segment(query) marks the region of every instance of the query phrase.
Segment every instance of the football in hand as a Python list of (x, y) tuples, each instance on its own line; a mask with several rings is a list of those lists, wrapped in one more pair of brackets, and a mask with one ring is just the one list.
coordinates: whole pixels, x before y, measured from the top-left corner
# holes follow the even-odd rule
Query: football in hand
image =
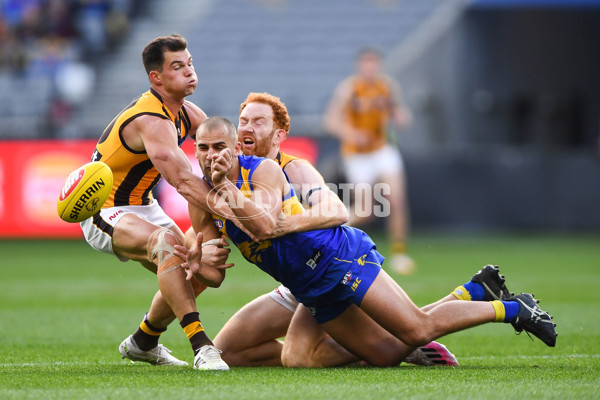
[(72, 223), (77, 223), (83, 221), (98, 212), (111, 193), (113, 181), (113, 175), (111, 169), (103, 162), (96, 161), (84, 165), (71, 173), (67, 178), (65, 183), (60, 192), (57, 204), (57, 208), (58, 214), (62, 220)]

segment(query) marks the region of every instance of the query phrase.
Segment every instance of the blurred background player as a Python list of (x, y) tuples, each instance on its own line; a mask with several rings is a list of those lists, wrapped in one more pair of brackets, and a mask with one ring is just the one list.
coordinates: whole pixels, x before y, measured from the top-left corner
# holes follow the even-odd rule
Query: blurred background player
[(377, 183), (386, 184), (388, 188), (389, 214), (386, 218), (388, 232), (391, 243), (389, 262), (392, 270), (400, 274), (411, 274), (415, 268), (415, 263), (406, 253), (407, 232), (409, 223), (405, 173), (402, 159), (398, 149), (388, 143), (388, 130), (392, 121), (398, 129), (405, 129), (411, 122), (411, 114), (402, 101), (400, 85), (395, 79), (381, 72), (381, 54), (376, 48), (364, 48), (359, 51), (356, 58), (356, 73), (342, 81), (336, 88), (325, 113), (325, 128), (341, 141), (341, 153), (347, 181), (353, 184), (354, 197), (354, 206), (351, 211), (349, 225), (358, 227), (373, 217), (373, 209), (359, 209), (373, 202), (373, 185)]
[(194, 352), (194, 369), (228, 369), (202, 327), (196, 307), (195, 296), (205, 287), (197, 279), (187, 281), (185, 272), (179, 266), (183, 261), (173, 254), (175, 245), (184, 242), (183, 233), (152, 197), (152, 191), (162, 176), (188, 200), (202, 207), (202, 201), (206, 201), (208, 187), (202, 179), (193, 174), (188, 158), (179, 147), (188, 135), (193, 135), (199, 125), (207, 117), (203, 111), (185, 98), (193, 93), (198, 83), (186, 41), (181, 35), (174, 35), (153, 39), (143, 50), (143, 62), (150, 84), (150, 90), (142, 94), (113, 119), (102, 135), (93, 153), (93, 161), (102, 161), (110, 167), (115, 178), (111, 194), (101, 211), (81, 224), (87, 242), (97, 250), (116, 255), (121, 261), (134, 260), (157, 275), (159, 290), (155, 295), (149, 310), (136, 332), (125, 339), (118, 348), (123, 358), (161, 365), (188, 365), (171, 355), (169, 350), (159, 344), (159, 337), (176, 317), (189, 340)]

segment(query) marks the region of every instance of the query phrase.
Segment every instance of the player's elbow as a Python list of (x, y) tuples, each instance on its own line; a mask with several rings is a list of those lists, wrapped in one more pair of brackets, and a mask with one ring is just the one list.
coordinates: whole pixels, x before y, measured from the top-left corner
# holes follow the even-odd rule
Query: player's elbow
[(258, 219), (252, 221), (251, 225), (247, 225), (245, 226), (252, 235), (259, 241), (271, 239), (275, 237), (276, 225), (276, 220), (269, 215), (265, 214), (262, 218)]
[(262, 241), (270, 239), (274, 237), (274, 226), (263, 226), (261, 227), (260, 227), (252, 233), (256, 238), (258, 241)]
[(326, 226), (339, 226), (344, 224), (348, 222), (349, 218), (349, 213), (347, 209), (344, 204), (340, 201), (336, 201), (336, 202), (327, 206), (321, 213), (326, 216), (329, 222)]
[(208, 287), (213, 288), (218, 288), (221, 286), (222, 282), (223, 281), (214, 280), (200, 279), (199, 277), (199, 279), (202, 283)]
[(339, 225), (341, 225), (346, 224), (349, 220), (349, 213), (346, 207), (342, 204), (340, 204), (337, 211), (337, 218)]
[(225, 278), (225, 272), (221, 271), (213, 270), (211, 274), (205, 273), (196, 273), (195, 275), (198, 280), (204, 285), (208, 287), (215, 288), (219, 288), (224, 280)]
[(190, 183), (184, 179), (180, 177), (175, 177), (177, 178), (172, 178), (169, 182), (176, 190), (180, 195), (187, 199), (192, 194), (191, 187)]
[(215, 278), (211, 278), (210, 280), (206, 280), (206, 284), (208, 287), (215, 288), (219, 288), (221, 285), (223, 281), (223, 278), (219, 277)]

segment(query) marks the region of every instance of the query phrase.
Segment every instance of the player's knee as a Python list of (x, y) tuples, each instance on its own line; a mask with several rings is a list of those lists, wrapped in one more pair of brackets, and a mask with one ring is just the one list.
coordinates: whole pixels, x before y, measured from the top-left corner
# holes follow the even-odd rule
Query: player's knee
[(409, 346), (414, 347), (419, 347), (428, 343), (432, 340), (431, 336), (428, 329), (424, 329), (423, 327), (417, 327), (412, 329), (405, 332), (400, 339)]
[(179, 266), (183, 261), (174, 255), (174, 245), (181, 244), (173, 232), (165, 228), (159, 228), (150, 235), (147, 246), (148, 256), (148, 260), (155, 263), (158, 268), (157, 274), (160, 276), (161, 274), (169, 272)]
[(234, 343), (222, 340), (217, 337), (213, 341), (215, 347), (222, 351), (221, 357), (224, 362), (231, 366), (246, 366), (251, 365), (251, 360), (247, 359), (245, 351), (236, 347)]
[(317, 367), (313, 361), (311, 357), (308, 356), (306, 352), (302, 352), (292, 351), (289, 347), (283, 346), (281, 357), (282, 365), (287, 368), (306, 368)]
[(286, 339), (282, 349), (281, 356), (282, 366), (290, 368), (317, 368), (327, 366), (327, 360), (324, 360), (320, 357), (318, 349), (322, 344), (322, 342), (312, 344), (312, 346), (305, 346), (298, 348), (293, 340)]

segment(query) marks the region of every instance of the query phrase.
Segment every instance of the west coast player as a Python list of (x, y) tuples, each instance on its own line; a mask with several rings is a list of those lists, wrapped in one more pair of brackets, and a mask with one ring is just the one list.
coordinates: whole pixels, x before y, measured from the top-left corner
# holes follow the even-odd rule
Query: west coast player
[[(231, 205), (231, 210), (245, 227), (258, 241), (253, 239), (230, 221), (190, 205), (190, 215), (194, 229), (208, 237), (216, 238), (225, 233), (238, 248), (244, 257), (287, 287), (306, 308), (321, 327), (338, 343), (349, 352), (373, 365), (382, 366), (398, 364), (415, 348), (426, 344), (438, 337), (489, 322), (512, 323), (516, 329), (531, 332), (550, 346), (555, 346), (556, 333), (550, 316), (539, 308), (532, 295), (523, 293), (504, 300), (487, 301), (486, 289), (478, 283), (470, 282), (454, 291), (466, 301), (448, 301), (432, 306), (427, 312), (417, 308), (402, 289), (381, 269), (382, 257), (369, 237), (360, 230), (344, 226), (289, 234), (273, 238), (272, 232), (281, 215), (296, 215), (303, 212), (292, 188), (280, 167), (270, 159), (239, 155), (240, 146), (235, 128), (227, 119), (213, 116), (201, 124), (196, 136), (196, 153), (205, 177), (220, 196)], [(182, 266), (191, 273), (203, 275), (212, 269), (203, 267), (197, 256), (197, 249), (193, 249)], [(187, 252), (184, 246), (178, 246), (178, 251)]]

